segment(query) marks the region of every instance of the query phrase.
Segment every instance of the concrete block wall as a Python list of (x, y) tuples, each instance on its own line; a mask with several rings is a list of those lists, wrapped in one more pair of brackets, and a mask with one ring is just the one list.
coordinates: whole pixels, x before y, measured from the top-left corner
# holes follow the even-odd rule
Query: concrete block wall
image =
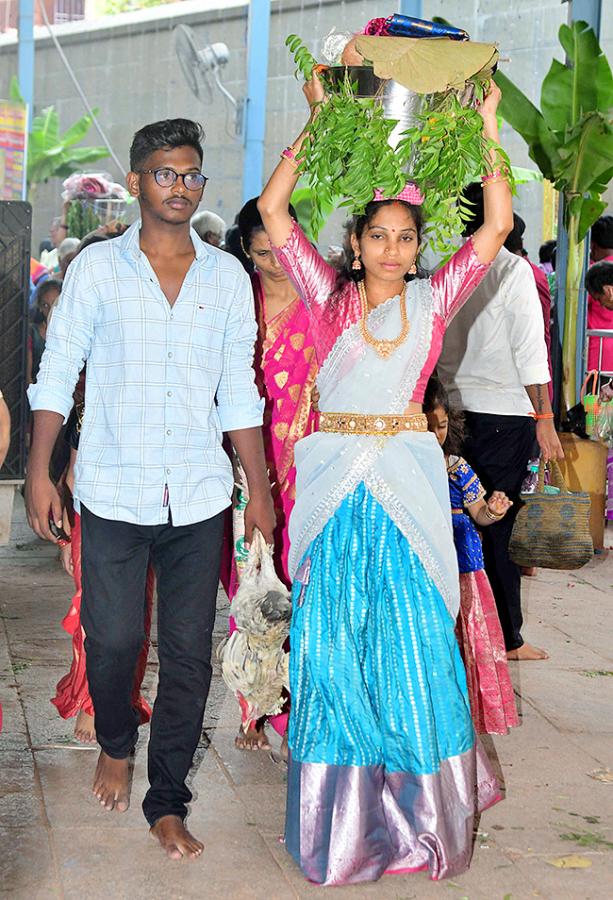
[[(201, 105), (191, 94), (183, 78), (174, 49), (173, 28), (182, 21), (194, 28), (199, 45), (223, 40), (230, 48), (230, 60), (223, 74), (223, 82), (236, 98), (245, 95), (247, 5), (238, 0), (228, 0), (219, 10), (211, 0), (189, 2), (127, 14), (93, 23), (75, 23), (57, 28), (61, 44), (91, 104), (99, 109), (100, 119), (118, 156), (127, 168), (129, 146), (134, 131), (143, 124), (167, 117), (184, 116), (201, 120), (207, 134), (205, 169), (210, 178), (203, 205), (217, 211), (230, 222), (240, 207), (243, 145), (226, 131), (232, 116), (215, 88), (211, 100)], [(299, 33), (318, 56), (321, 40), (333, 26), (340, 31), (356, 31), (372, 16), (390, 11), (361, 0), (279, 0), (272, 5), (269, 65), (265, 176), (273, 169), (281, 149), (294, 137), (304, 122), (306, 107), (284, 41), (289, 32)], [(424, 0), (424, 16), (440, 15), (466, 28), (475, 40), (499, 42), (505, 72), (538, 104), (541, 83), (553, 55), (560, 56), (557, 34), (560, 23), (566, 20), (569, 7), (556, 0), (514, 0), (507, 8), (496, 0)], [(48, 35), (36, 39), (36, 111), (53, 103), (59, 111), (62, 127), (67, 129), (83, 112), (82, 104)], [(542, 188), (534, 184), (521, 188), (515, 206), (528, 223), (527, 244), (533, 256), (542, 238), (541, 210)], [(34, 244), (45, 237), (50, 219), (61, 211), (60, 184), (55, 180), (39, 188), (34, 211)], [(0, 36), (0, 96), (6, 96), (12, 74), (16, 71), (16, 44), (9, 36)], [(515, 164), (532, 166), (522, 140), (505, 127), (503, 140)], [(604, 6), (602, 44), (613, 59), (613, 13)], [(342, 214), (336, 214), (322, 235), (321, 245), (338, 241)], [(120, 181), (120, 173), (109, 158), (98, 165)], [(101, 142), (92, 128), (87, 143)]]

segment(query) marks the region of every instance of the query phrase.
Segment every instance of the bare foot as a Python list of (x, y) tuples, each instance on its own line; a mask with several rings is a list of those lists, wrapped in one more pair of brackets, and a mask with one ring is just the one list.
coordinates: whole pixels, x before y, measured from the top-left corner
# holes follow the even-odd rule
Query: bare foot
[(195, 859), (203, 853), (204, 845), (193, 836), (186, 828), (181, 818), (175, 815), (166, 815), (158, 819), (150, 829), (150, 833), (153, 838), (158, 840), (162, 848), (170, 859), (179, 860), (184, 858)]
[(76, 739), (82, 743), (93, 744), (97, 743), (94, 725), (94, 717), (80, 709), (75, 725), (74, 732)]
[(549, 654), (544, 650), (529, 644), (530, 643), (525, 643), (518, 648), (507, 652), (507, 659), (511, 661), (536, 660), (544, 660), (549, 659)]
[(129, 804), (129, 759), (114, 759), (108, 756), (105, 752), (101, 750), (96, 770), (93, 788), (93, 792), (103, 807), (109, 811), (114, 810), (121, 812), (127, 811)]
[(527, 577), (536, 577), (538, 574), (538, 567), (521, 567), (521, 575)]
[(238, 749), (245, 750), (270, 750), (271, 746), (266, 735), (264, 728), (255, 728), (251, 727), (245, 730), (242, 725), (235, 739), (235, 745)]

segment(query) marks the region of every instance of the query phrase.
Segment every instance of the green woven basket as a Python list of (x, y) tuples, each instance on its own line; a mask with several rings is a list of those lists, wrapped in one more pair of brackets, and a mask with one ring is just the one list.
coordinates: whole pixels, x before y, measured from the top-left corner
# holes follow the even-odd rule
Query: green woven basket
[(509, 557), (519, 566), (574, 570), (582, 567), (592, 558), (594, 550), (589, 525), (591, 503), (589, 493), (573, 493), (568, 490), (558, 463), (554, 460), (549, 463), (552, 483), (561, 490), (559, 494), (544, 494), (545, 463), (541, 460), (537, 487), (535, 493), (521, 495), (522, 506), (515, 521), (509, 546)]

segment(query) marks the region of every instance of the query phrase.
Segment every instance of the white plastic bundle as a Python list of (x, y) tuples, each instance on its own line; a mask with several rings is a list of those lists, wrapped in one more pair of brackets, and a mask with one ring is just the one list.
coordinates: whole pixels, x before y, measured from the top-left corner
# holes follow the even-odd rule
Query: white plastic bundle
[(321, 56), (326, 65), (337, 65), (341, 63), (341, 59), (343, 52), (349, 41), (353, 38), (353, 34), (349, 32), (345, 33), (337, 32), (334, 26), (329, 33), (324, 37), (321, 47)]
[(271, 547), (266, 544), (260, 532), (255, 530), (246, 565), (231, 610), (238, 629), (218, 646), (217, 655), (222, 667), (223, 680), (233, 692), (241, 694), (247, 705), (247, 715), (252, 720), (280, 713), (284, 704), (283, 689), (289, 688), (288, 655), (283, 647), (288, 635), (291, 616), (290, 594), (275, 572)]

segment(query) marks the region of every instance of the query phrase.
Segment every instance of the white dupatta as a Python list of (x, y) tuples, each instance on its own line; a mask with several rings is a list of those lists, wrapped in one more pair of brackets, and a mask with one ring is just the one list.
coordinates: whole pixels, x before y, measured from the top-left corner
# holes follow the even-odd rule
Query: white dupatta
[[(390, 437), (327, 433), (313, 433), (296, 443), (297, 496), (289, 527), (290, 541), (289, 567), (292, 578), (309, 547), (348, 494), (363, 482), (404, 535), (438, 588), (451, 615), (455, 618), (459, 608), (458, 566), (453, 540), (448, 483), (443, 454), (433, 433), (407, 431)], [(357, 322), (346, 329), (339, 337), (320, 370), (317, 381), (320, 394), (319, 407), (322, 412), (369, 414), (402, 414), (406, 410), (430, 351), (433, 319), (433, 297), (429, 280), (415, 280), (407, 288), (405, 300), (411, 327), (406, 340), (386, 361), (364, 342)], [(400, 299), (397, 295), (373, 310), (368, 319), (368, 330), (377, 338), (394, 339), (400, 331)]]

